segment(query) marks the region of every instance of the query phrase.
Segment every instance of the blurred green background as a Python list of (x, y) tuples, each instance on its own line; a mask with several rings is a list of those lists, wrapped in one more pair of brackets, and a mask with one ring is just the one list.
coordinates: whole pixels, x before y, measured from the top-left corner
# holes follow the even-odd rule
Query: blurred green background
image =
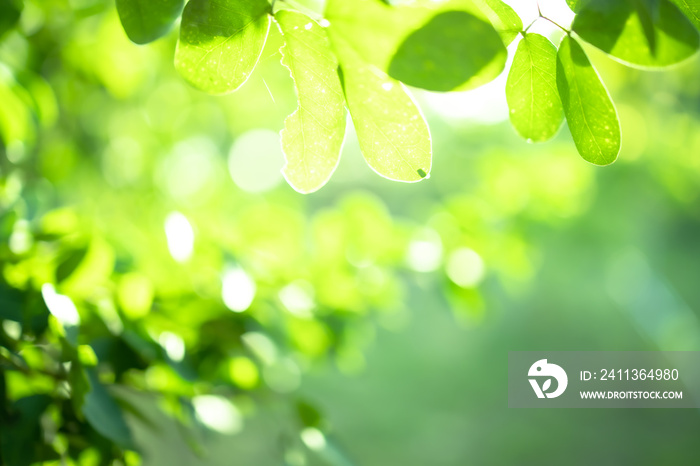
[[(600, 169), (581, 161), (566, 129), (551, 143), (531, 146), (517, 137), (507, 120), (502, 77), (481, 89), (453, 96), (415, 92), (430, 124), (435, 151), (431, 178), (415, 185), (381, 179), (364, 163), (352, 131), (347, 136), (341, 162), (329, 184), (316, 194), (302, 197), (284, 183), (278, 132), (297, 104), (288, 71), (279, 64), (280, 37), (274, 26), (257, 71), (239, 93), (215, 98), (190, 89), (175, 73), (172, 62), (176, 33), (145, 48), (128, 42), (111, 3), (100, 0), (25, 0), (19, 27), (0, 36), (0, 300), (4, 404), (40, 394), (54, 400), (14, 431), (16, 445), (48, 444), (59, 455), (44, 464), (76, 464), (225, 465), (695, 464), (700, 415), (694, 410), (516, 410), (507, 408), (507, 352), (521, 350), (700, 350), (700, 241), (700, 59), (695, 58), (663, 74), (632, 70), (590, 51), (619, 109), (623, 138), (619, 161)], [(140, 454), (115, 454), (104, 437)], [(44, 439), (32, 430), (40, 423)]]

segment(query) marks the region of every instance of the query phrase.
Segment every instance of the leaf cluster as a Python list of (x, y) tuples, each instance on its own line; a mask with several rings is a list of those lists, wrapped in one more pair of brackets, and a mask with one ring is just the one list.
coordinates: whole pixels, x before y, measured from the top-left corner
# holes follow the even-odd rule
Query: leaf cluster
[[(699, 47), (697, 6), (682, 0), (585, 0), (568, 2), (577, 15), (570, 27), (558, 47), (540, 34), (529, 33), (516, 13), (500, 0), (458, 0), (391, 4), (377, 0), (328, 0), (322, 12), (291, 0), (280, 0), (271, 5), (265, 0), (191, 0), (184, 9), (174, 66), (188, 82), (207, 93), (223, 94), (237, 90), (244, 84), (258, 63), (273, 19), (284, 36), (283, 63), (290, 71), (298, 94), (298, 109), (287, 120), (280, 139), (287, 161), (283, 171), (290, 185), (303, 194), (316, 191), (328, 181), (338, 163), (346, 129), (345, 108), (349, 110), (361, 149), (369, 166), (379, 174), (395, 181), (416, 182), (429, 177), (432, 163), (431, 136), (424, 116), (406, 86), (437, 92), (452, 92), (473, 89), (494, 80), (504, 69), (507, 56), (506, 45), (521, 35), (508, 76), (506, 91), (512, 125), (521, 136), (534, 143), (553, 139), (565, 120), (581, 157), (597, 166), (614, 163), (620, 151), (620, 124), (613, 101), (581, 44), (589, 44), (628, 66), (653, 69), (674, 65), (692, 56)], [(181, 3), (121, 0), (119, 12), (128, 35), (139, 44), (165, 33), (164, 24), (177, 18)]]

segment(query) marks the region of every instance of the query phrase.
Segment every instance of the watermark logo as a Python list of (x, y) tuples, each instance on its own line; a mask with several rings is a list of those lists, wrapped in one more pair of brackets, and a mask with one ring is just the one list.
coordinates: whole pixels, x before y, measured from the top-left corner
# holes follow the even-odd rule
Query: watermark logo
[[(530, 368), (527, 376), (536, 378), (529, 378), (529, 381), (538, 398), (555, 398), (564, 393), (568, 383), (568, 378), (566, 373), (559, 365), (548, 363), (546, 359), (542, 359), (535, 362)], [(552, 379), (555, 379), (557, 384), (554, 391), (548, 392), (552, 384)], [(543, 382), (541, 387), (537, 378), (543, 378)]]

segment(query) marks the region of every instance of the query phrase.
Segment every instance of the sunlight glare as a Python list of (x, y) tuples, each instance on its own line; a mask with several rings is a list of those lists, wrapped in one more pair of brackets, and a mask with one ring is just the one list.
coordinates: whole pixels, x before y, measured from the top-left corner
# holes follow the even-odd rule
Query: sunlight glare
[(171, 255), (177, 262), (186, 262), (191, 256), (193, 252), (194, 242), (194, 231), (188, 219), (181, 212), (172, 212), (167, 217), (165, 221), (165, 230), (168, 248)]
[(451, 253), (447, 262), (446, 271), (449, 278), (460, 287), (467, 288), (473, 287), (479, 284), (483, 279), (485, 272), (485, 266), (483, 260), (480, 255), (473, 250), (468, 248), (459, 248)]
[(252, 278), (240, 267), (235, 267), (227, 270), (222, 277), (222, 298), (227, 308), (235, 312), (243, 312), (247, 310), (253, 301), (256, 291), (256, 285)]
[(65, 326), (76, 326), (80, 324), (80, 316), (75, 305), (69, 296), (62, 295), (57, 293), (53, 285), (49, 283), (45, 283), (41, 290), (43, 298), (50, 312), (59, 322)]
[(243, 426), (243, 419), (241, 414), (237, 408), (228, 400), (220, 396), (212, 395), (201, 395), (193, 397), (192, 402), (198, 419), (206, 426), (214, 431), (226, 434), (233, 434), (242, 430)]
[(436, 270), (442, 262), (443, 248), (440, 237), (433, 229), (424, 229), (409, 243), (406, 260), (409, 267), (418, 272), (430, 272)]

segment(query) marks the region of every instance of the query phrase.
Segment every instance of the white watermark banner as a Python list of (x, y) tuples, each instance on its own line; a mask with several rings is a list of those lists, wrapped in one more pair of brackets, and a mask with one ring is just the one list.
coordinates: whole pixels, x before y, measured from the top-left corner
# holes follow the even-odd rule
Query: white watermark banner
[(508, 405), (512, 408), (700, 408), (700, 352), (577, 352), (540, 351), (536, 352), (509, 352), (508, 363)]

